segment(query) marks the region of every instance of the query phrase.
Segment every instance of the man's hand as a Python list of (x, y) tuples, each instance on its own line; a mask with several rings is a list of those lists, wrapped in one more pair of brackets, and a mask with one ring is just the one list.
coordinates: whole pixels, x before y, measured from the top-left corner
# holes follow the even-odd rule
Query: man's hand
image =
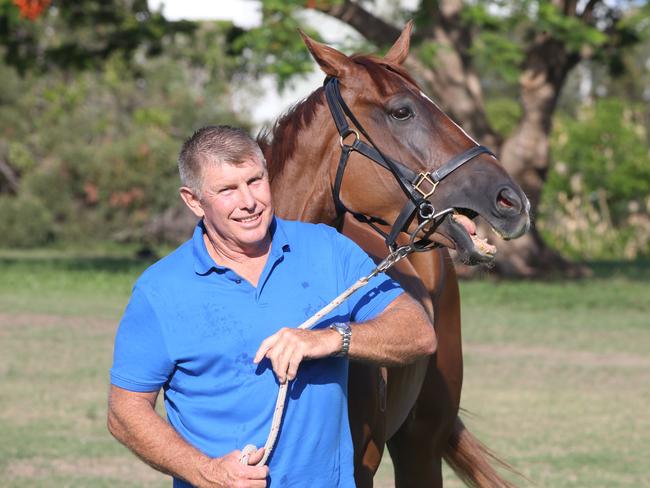
[(342, 340), (339, 333), (330, 329), (306, 330), (301, 329), (283, 328), (263, 341), (254, 357), (254, 363), (258, 364), (266, 356), (271, 362), (275, 373), (280, 383), (295, 379), (300, 363), (305, 359), (316, 359), (326, 357), (336, 353), (341, 349)]
[(261, 488), (267, 486), (266, 480), (269, 471), (267, 466), (255, 466), (255, 464), (261, 460), (264, 452), (263, 447), (250, 454), (248, 467), (240, 463), (241, 451), (234, 451), (221, 458), (216, 458), (210, 459), (199, 469), (202, 480), (195, 485), (199, 488)]

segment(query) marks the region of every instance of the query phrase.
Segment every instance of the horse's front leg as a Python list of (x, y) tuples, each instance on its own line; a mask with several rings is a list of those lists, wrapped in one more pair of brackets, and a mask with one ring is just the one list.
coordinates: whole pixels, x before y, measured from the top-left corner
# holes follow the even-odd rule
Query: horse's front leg
[(354, 450), (355, 481), (357, 488), (373, 488), (373, 478), (380, 464), (386, 440), (386, 369), (367, 364), (351, 362), (349, 370), (349, 384), (348, 388), (349, 406), (349, 418)]
[[(437, 285), (429, 287), (435, 292), (431, 295), (434, 312), (434, 323), (438, 344), (437, 353), (429, 359), (423, 383), (415, 404), (406, 419), (394, 435), (387, 441), (395, 471), (396, 488), (442, 487), (441, 459), (443, 454), (448, 448), (449, 439), (457, 417), (461, 394), (463, 363), (462, 358), (460, 314), (460, 301), (458, 283), (453, 266), (446, 251), (439, 251), (441, 270), (437, 273), (440, 279)], [(389, 380), (393, 385), (389, 371)]]
[(446, 393), (444, 380), (435, 368), (435, 355), (430, 360), (425, 380), (420, 394), (413, 408), (404, 422), (396, 433), (389, 439), (387, 443), (394, 467), (396, 488), (442, 488), (442, 454), (451, 431), (455, 415), (453, 405)]

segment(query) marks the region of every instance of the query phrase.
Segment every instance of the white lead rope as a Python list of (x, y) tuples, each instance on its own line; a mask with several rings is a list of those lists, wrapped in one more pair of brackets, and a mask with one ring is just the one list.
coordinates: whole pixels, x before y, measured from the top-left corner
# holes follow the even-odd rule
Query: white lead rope
[[(387, 270), (399, 261), (416, 249), (411, 244), (397, 248), (392, 252), (367, 276), (363, 277), (343, 292), (332, 301), (299, 326), (298, 329), (306, 329), (311, 327), (341, 304), (355, 292), (366, 285), (376, 275)], [(264, 446), (265, 450), (262, 459), (257, 463), (257, 467), (265, 465), (273, 449), (279, 433), (285, 404), (288, 387), (288, 381), (280, 385), (274, 411), (270, 433)], [(250, 455), (257, 450), (256, 446), (249, 444), (243, 448), (240, 458), (240, 464), (248, 465)]]

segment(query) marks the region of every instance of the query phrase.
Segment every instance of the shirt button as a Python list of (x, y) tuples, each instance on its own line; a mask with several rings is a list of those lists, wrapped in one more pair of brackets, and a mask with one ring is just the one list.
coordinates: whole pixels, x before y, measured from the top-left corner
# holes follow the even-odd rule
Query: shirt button
[(242, 279), (241, 281), (241, 279), (237, 279), (235, 280), (236, 284), (241, 284)]

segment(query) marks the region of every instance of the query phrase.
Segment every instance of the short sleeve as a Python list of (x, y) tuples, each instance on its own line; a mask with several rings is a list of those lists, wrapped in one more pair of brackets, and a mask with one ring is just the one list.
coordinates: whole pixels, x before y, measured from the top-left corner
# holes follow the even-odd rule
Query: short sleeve
[[(347, 300), (351, 319), (356, 322), (360, 322), (372, 319), (380, 313), (396, 298), (403, 292), (400, 284), (383, 273), (379, 274), (371, 279), (367, 285), (356, 292)], [(337, 247), (336, 251), (340, 261), (341, 271), (346, 289), (361, 278), (370, 274), (376, 266), (372, 259), (352, 240), (332, 229)]]
[(132, 391), (142, 392), (157, 391), (167, 382), (174, 368), (174, 364), (169, 357), (160, 325), (155, 312), (144, 292), (136, 286), (120, 323), (115, 340), (113, 365), (110, 372), (111, 384)]

